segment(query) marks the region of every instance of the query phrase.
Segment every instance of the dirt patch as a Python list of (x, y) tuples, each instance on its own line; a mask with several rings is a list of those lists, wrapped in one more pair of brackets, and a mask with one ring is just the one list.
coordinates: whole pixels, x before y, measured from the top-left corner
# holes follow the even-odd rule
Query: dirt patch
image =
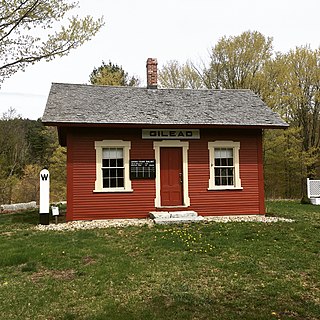
[(77, 275), (76, 276), (76, 271), (73, 269), (68, 269), (64, 270), (41, 270), (33, 273), (30, 277), (33, 282), (37, 282), (45, 278), (52, 278), (56, 280), (59, 280), (70, 281), (75, 279)]
[(96, 259), (92, 258), (94, 257), (88, 256), (84, 256), (82, 260), (83, 260), (83, 264), (86, 265), (91, 265), (96, 263)]

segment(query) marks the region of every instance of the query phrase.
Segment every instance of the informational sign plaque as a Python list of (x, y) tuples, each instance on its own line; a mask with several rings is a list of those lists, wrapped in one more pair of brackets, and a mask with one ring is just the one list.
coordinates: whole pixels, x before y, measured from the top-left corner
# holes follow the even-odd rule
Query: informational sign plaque
[(59, 216), (59, 207), (57, 206), (51, 206), (52, 215), (55, 216)]
[(155, 177), (155, 160), (153, 159), (151, 160), (130, 160), (130, 179), (154, 179)]

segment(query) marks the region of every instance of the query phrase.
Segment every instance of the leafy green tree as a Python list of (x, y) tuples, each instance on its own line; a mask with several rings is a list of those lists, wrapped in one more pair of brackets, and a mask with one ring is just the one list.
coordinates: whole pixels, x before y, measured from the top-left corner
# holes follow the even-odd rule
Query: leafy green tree
[(204, 84), (202, 78), (199, 73), (191, 62), (189, 61), (184, 64), (180, 65), (178, 61), (173, 60), (166, 63), (159, 72), (159, 82), (161, 87), (166, 88), (180, 88), (199, 89), (204, 87)]
[(268, 85), (262, 94), (268, 105), (281, 114), (290, 125), (299, 128), (299, 133), (302, 149), (304, 153), (309, 155), (309, 160), (305, 162), (306, 168), (306, 176), (314, 177), (316, 173), (320, 143), (320, 49), (312, 51), (307, 45), (303, 47), (299, 47), (284, 54), (279, 53), (273, 61), (266, 66), (265, 72)]
[(248, 31), (238, 36), (232, 37), (222, 37), (212, 49), (210, 54), (208, 66), (196, 67), (196, 65), (190, 61), (181, 65), (176, 61), (170, 61), (159, 71), (159, 79), (162, 87), (183, 88), (189, 88), (196, 89), (200, 88), (217, 89), (251, 89), (258, 94), (261, 90), (261, 86), (265, 85), (263, 70), (264, 66), (271, 58), (273, 50), (272, 45), (272, 38), (267, 38), (257, 31), (252, 32)]
[(312, 150), (306, 151), (303, 148), (301, 134), (301, 128), (293, 126), (286, 130), (268, 130), (264, 132), (264, 164), (265, 186), (266, 196), (269, 198), (300, 198), (305, 193), (306, 183), (306, 178), (310, 164), (315, 164), (318, 160), (318, 154)]
[(128, 73), (124, 71), (122, 67), (112, 63), (109, 60), (109, 63), (102, 62), (102, 65), (99, 67), (94, 69), (90, 75), (90, 83), (94, 85), (99, 85), (120, 86), (139, 86), (140, 82), (139, 79), (133, 76), (129, 77)]
[(266, 38), (260, 33), (256, 31), (253, 32), (247, 31), (238, 36), (228, 38), (224, 37), (219, 40), (217, 44), (213, 47), (211, 52), (209, 66), (203, 69), (202, 73), (203, 81), (206, 87), (210, 89), (251, 89), (257, 93), (260, 91), (261, 77), (261, 72), (266, 62), (271, 58), (272, 52), (272, 38)]
[[(95, 21), (91, 16), (87, 16), (82, 19), (76, 17), (68, 18), (69, 22), (65, 22), (67, 13), (78, 6), (77, 2), (71, 2), (64, 0), (14, 0), (6, 1), (2, 0), (0, 3), (0, 55), (1, 59), (0, 70), (0, 82), (13, 74), (19, 70), (24, 70), (26, 66), (41, 60), (49, 61), (58, 56), (63, 56), (92, 38), (99, 30), (103, 25), (103, 17)], [(66, 24), (60, 27), (59, 31), (48, 33), (48, 31), (55, 30), (62, 24)]]

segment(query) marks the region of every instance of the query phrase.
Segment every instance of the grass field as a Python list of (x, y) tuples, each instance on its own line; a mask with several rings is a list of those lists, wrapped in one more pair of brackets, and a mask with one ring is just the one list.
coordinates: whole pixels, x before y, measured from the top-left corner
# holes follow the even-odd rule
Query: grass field
[(296, 219), (293, 223), (281, 222), (269, 224), (259, 223), (217, 223), (180, 226), (133, 227), (57, 232), (42, 232), (32, 229), (38, 221), (37, 212), (30, 212), (0, 215), (0, 319), (84, 319), (88, 320), (121, 319), (311, 319), (320, 319), (320, 206), (304, 205), (291, 201), (267, 202), (268, 215)]

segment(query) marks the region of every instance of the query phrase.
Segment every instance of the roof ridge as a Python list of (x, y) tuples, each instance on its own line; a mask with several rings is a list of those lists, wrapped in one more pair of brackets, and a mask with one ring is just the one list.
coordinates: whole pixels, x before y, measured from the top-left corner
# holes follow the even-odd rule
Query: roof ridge
[(77, 86), (93, 87), (102, 88), (119, 88), (123, 89), (124, 88), (128, 88), (154, 91), (161, 90), (174, 90), (181, 91), (179, 90), (188, 91), (214, 91), (218, 92), (231, 91), (233, 92), (238, 91), (249, 91), (254, 93), (251, 89), (247, 88), (247, 89), (243, 88), (237, 89), (233, 89), (229, 88), (225, 89), (217, 89), (201, 88), (197, 89), (191, 88), (162, 88), (150, 89), (146, 87), (123, 86), (109, 85), (104, 85), (84, 84), (76, 83), (52, 82), (52, 85)]

